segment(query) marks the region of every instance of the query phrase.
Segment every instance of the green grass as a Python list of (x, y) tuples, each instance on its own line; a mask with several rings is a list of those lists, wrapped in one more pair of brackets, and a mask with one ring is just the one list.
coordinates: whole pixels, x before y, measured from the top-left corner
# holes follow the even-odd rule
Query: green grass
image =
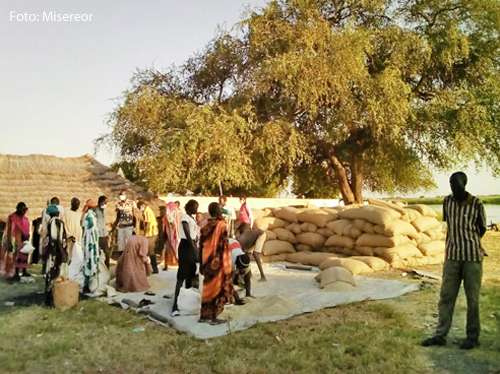
[[(5, 373), (157, 373), (404, 373), (492, 373), (500, 368), (500, 322), (491, 317), (495, 311), (500, 311), (500, 234), (488, 234), (484, 244), (491, 255), (485, 263), (484, 286), (482, 290), (481, 307), (482, 328), (481, 347), (465, 353), (451, 342), (464, 336), (466, 303), (463, 292), (459, 295), (452, 329), (447, 347), (424, 348), (419, 345), (420, 341), (433, 332), (436, 322), (437, 304), (439, 297), (439, 285), (431, 282), (428, 287), (396, 299), (362, 302), (302, 315), (274, 323), (260, 324), (249, 329), (216, 339), (199, 340), (158, 325), (135, 313), (92, 300), (81, 301), (76, 309), (63, 312), (38, 305), (30, 305), (30, 297), (17, 298), (21, 306), (5, 307), (3, 303), (21, 295), (33, 295), (35, 304), (41, 302), (39, 293), (44, 284), (40, 277), (34, 285), (9, 284), (0, 280), (0, 372)], [(136, 327), (145, 327), (144, 332), (132, 332)], [(400, 273), (396, 272), (391, 276), (401, 279)]]
[[(388, 200), (397, 201), (401, 201), (405, 202), (410, 205), (411, 204), (417, 204), (438, 205), (442, 205), (444, 198), (444, 196), (440, 197), (433, 197), (415, 198), (411, 198), (399, 199), (401, 198), (390, 199)], [(500, 205), (500, 195), (487, 195), (483, 196), (477, 196), (482, 200), (483, 204)]]

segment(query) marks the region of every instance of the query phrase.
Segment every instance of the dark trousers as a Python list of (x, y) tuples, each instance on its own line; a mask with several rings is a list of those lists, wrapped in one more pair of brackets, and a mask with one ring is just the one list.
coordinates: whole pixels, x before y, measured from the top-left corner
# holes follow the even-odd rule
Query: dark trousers
[(99, 247), (105, 254), (106, 258), (105, 263), (109, 270), (110, 264), (110, 260), (111, 254), (108, 242), (108, 238), (107, 236), (105, 237), (99, 237)]
[(439, 307), (439, 322), (436, 331), (436, 336), (446, 337), (450, 329), (456, 300), (462, 280), (463, 279), (467, 302), (467, 323), (466, 330), (467, 338), (474, 340), (478, 339), (480, 332), (479, 300), (482, 277), (482, 262), (445, 260), (443, 271), (443, 278), (440, 296)]

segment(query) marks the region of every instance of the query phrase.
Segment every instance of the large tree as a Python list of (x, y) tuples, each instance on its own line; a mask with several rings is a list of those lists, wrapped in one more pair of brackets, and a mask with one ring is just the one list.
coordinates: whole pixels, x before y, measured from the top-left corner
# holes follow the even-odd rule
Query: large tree
[(233, 35), (224, 34), (209, 44), (205, 51), (188, 60), (180, 69), (162, 73), (147, 69), (135, 77), (133, 86), (111, 118), (112, 138), (125, 159), (133, 160), (148, 176), (148, 181), (159, 190), (187, 190), (212, 191), (223, 183), (231, 190), (246, 190), (262, 195), (273, 194), (293, 175), (295, 193), (300, 195), (324, 197), (340, 193), (346, 203), (361, 202), (363, 189), (379, 192), (406, 192), (433, 186), (431, 170), (444, 170), (471, 162), (499, 171), (500, 136), (497, 112), (500, 97), (499, 52), (500, 5), (494, 0), (407, 0), (395, 1), (373, 0), (278, 0), (250, 13)]

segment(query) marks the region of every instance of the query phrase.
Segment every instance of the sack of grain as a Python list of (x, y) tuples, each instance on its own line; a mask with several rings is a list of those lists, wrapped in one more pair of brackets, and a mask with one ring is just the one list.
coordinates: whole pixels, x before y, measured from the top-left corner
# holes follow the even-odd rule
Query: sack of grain
[(335, 234), (335, 233), (327, 228), (320, 228), (315, 232), (317, 233), (321, 235), (322, 235), (327, 238)]
[(335, 293), (344, 292), (352, 292), (356, 290), (356, 286), (354, 286), (348, 283), (338, 281), (340, 282), (333, 282), (328, 284), (321, 289), (322, 292), (337, 292)]
[(428, 235), (424, 233), (420, 233), (420, 235), (418, 239), (416, 240), (417, 244), (418, 245), (422, 244), (426, 244), (432, 242), (432, 240)]
[(272, 217), (273, 215), (273, 214), (272, 210), (268, 208), (265, 208), (261, 210), (264, 212), (264, 217)]
[(427, 244), (419, 244), (418, 248), (424, 256), (431, 256), (445, 252), (445, 242), (440, 240), (438, 241), (433, 241)]
[(390, 267), (389, 263), (380, 258), (372, 256), (356, 256), (350, 258), (353, 259), (364, 262), (367, 265), (375, 271), (384, 271), (389, 269)]
[(352, 220), (341, 219), (343, 220), (338, 220), (327, 224), (327, 228), (332, 231), (336, 234), (338, 235), (342, 235), (344, 229), (348, 226), (352, 224)]
[(355, 227), (354, 223), (349, 224), (351, 225), (346, 226), (342, 232), (342, 235), (345, 236), (352, 237), (350, 238), (357, 239), (360, 235), (361, 237), (362, 232), (360, 230)]
[(435, 229), (429, 230), (423, 233), (429, 236), (432, 241), (439, 240), (444, 240), (446, 236), (441, 229), (442, 228), (439, 228)]
[(356, 260), (348, 258), (330, 258), (320, 263), (319, 268), (322, 270), (335, 266), (340, 266), (350, 271), (353, 275), (369, 273), (373, 273), (373, 269), (371, 269), (368, 265), (363, 262)]
[(254, 219), (255, 220), (260, 219), (265, 217), (265, 213), (264, 211), (260, 209), (256, 209), (252, 208), (252, 212)]
[(53, 298), (54, 306), (58, 309), (63, 311), (74, 307), (78, 304), (79, 298), (79, 285), (77, 282), (68, 279), (64, 277), (59, 277), (54, 281)]
[(409, 205), (408, 208), (413, 209), (419, 212), (422, 216), (426, 217), (430, 217), (437, 218), (438, 216), (436, 211), (427, 205), (423, 204), (412, 204), (414, 205)]
[(356, 241), (356, 245), (361, 247), (365, 246), (372, 247), (395, 247), (409, 242), (410, 239), (406, 236), (401, 235), (397, 235), (392, 237), (388, 237), (384, 235), (376, 234), (362, 234)]
[(296, 235), (302, 233), (301, 226), (303, 224), (297, 223), (291, 223), (287, 228), (288, 230), (292, 232)]
[(276, 228), (270, 231), (274, 232), (276, 235), (278, 240), (288, 241), (289, 242), (293, 244), (297, 244), (297, 240), (294, 234), (290, 231), (283, 228)]
[(374, 225), (374, 231), (378, 234), (389, 236), (400, 235), (406, 235), (412, 238), (417, 239), (420, 237), (415, 228), (412, 224), (401, 220), (395, 220), (384, 226), (380, 225)]
[(276, 234), (273, 231), (269, 230), (264, 230), (264, 231), (266, 235), (266, 241), (272, 240), (276, 240), (277, 238)]
[(324, 246), (322, 249), (322, 251), (330, 253), (339, 254), (343, 254), (344, 248), (345, 247), (335, 246)]
[(342, 249), (341, 254), (347, 257), (358, 256), (362, 255), (361, 254), (355, 250), (351, 248), (345, 247), (343, 248)]
[(254, 222), (254, 228), (264, 230), (271, 230), (275, 228), (283, 228), (285, 225), (285, 221), (282, 220), (278, 218), (272, 217), (263, 217), (265, 218), (256, 219)]
[(298, 244), (296, 244), (295, 247), (297, 251), (302, 252), (306, 251), (309, 252), (313, 251), (313, 247), (312, 246), (300, 243)]
[(368, 205), (357, 208), (347, 209), (339, 213), (339, 218), (342, 219), (356, 220), (357, 219), (363, 219), (372, 223), (381, 225), (385, 225), (395, 219), (399, 219), (401, 216), (401, 214), (392, 209), (372, 205)]
[(411, 244), (407, 243), (399, 246), (390, 248), (384, 247), (377, 247), (374, 251), (376, 255), (385, 259), (390, 263), (396, 262), (400, 260), (405, 260), (412, 257), (423, 257), (422, 253), (418, 249), (418, 248)]
[(299, 252), (286, 254), (286, 261), (293, 263), (297, 263), (304, 264), (305, 266), (308, 257), (310, 256), (311, 252), (307, 252), (303, 251), (305, 252)]
[(411, 223), (419, 233), (424, 232), (426, 232), (430, 230), (437, 229), (441, 228), (441, 224), (439, 222), (436, 218), (428, 217), (429, 216), (424, 216), (412, 222)]
[(437, 254), (431, 256), (427, 256), (429, 257), (429, 265), (440, 264), (444, 263), (445, 259), (445, 252)]
[(401, 207), (396, 204), (389, 202), (377, 199), (368, 199), (369, 203), (377, 206), (386, 207), (384, 208), (392, 209), (401, 214), (401, 219), (408, 222), (408, 220), (407, 211)]
[(335, 219), (338, 219), (338, 215), (339, 211), (340, 210), (328, 207), (322, 207), (319, 209), (326, 211), (326, 212), (335, 216)]
[(330, 247), (335, 246), (353, 248), (356, 244), (356, 240), (350, 237), (337, 235), (333, 235), (328, 238), (324, 244), (325, 247)]
[(308, 233), (303, 233), (296, 236), (297, 239), (299, 243), (310, 245), (312, 247), (316, 249), (320, 249), (324, 244), (326, 242), (326, 238), (319, 234), (311, 232), (306, 232)]
[(354, 219), (354, 226), (363, 233), (374, 234), (375, 234), (374, 227), (375, 225), (372, 223), (365, 220), (360, 219), (356, 219), (355, 221)]
[(340, 258), (339, 255), (328, 253), (318, 252), (314, 252), (316, 253), (310, 253), (305, 261), (306, 261), (305, 265), (309, 265), (318, 267), (320, 264), (326, 260), (333, 258)]
[(265, 241), (262, 251), (262, 252), (265, 256), (278, 255), (276, 254), (287, 253), (291, 253), (295, 252), (295, 250), (292, 244), (286, 241), (276, 240)]
[(356, 245), (354, 248), (360, 255), (365, 256), (374, 256), (375, 254), (374, 249), (375, 249), (374, 247), (366, 246), (360, 246)]
[(319, 229), (318, 228), (315, 224), (307, 222), (306, 223), (302, 223), (300, 227), (301, 233), (304, 232), (315, 232)]
[(350, 272), (346, 269), (342, 267), (331, 267), (321, 272), (321, 279), (320, 288), (324, 288), (332, 283), (336, 283), (340, 282), (349, 284), (353, 286), (356, 286), (355, 280)]
[(286, 259), (287, 253), (281, 253), (281, 254), (265, 256), (261, 256), (262, 262), (267, 263), (278, 262), (282, 261), (286, 261)]
[(298, 223), (297, 214), (301, 212), (302, 210), (292, 207), (286, 206), (276, 210), (274, 212), (274, 216), (283, 220), (294, 223)]
[(307, 222), (312, 223), (319, 227), (325, 227), (327, 223), (336, 220), (337, 216), (320, 209), (306, 209), (301, 212), (297, 214), (297, 219), (301, 222)]
[(404, 208), (406, 212), (407, 217), (409, 222), (411, 222), (421, 217), (422, 217), (422, 215), (418, 210), (410, 208), (408, 206)]
[(405, 261), (405, 265), (408, 267), (415, 267), (428, 265), (430, 261), (430, 256), (426, 256), (422, 257), (413, 257), (406, 260)]

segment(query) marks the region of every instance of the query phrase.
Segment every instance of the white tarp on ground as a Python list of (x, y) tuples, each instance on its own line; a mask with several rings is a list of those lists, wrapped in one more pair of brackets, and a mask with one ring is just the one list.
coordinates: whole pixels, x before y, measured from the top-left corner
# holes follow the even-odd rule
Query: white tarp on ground
[(415, 283), (355, 276), (357, 286), (354, 291), (342, 292), (333, 292), (319, 289), (319, 284), (313, 279), (317, 273), (317, 268), (312, 271), (292, 270), (285, 268), (286, 263), (264, 264), (264, 269), (268, 282), (261, 283), (257, 281), (260, 277), (256, 266), (252, 262), (252, 271), (254, 275), (252, 279), (252, 293), (255, 299), (248, 299), (248, 304), (241, 306), (228, 306), (219, 317), (228, 320), (226, 324), (213, 326), (206, 323), (198, 323), (199, 315), (171, 316), (172, 299), (165, 299), (163, 295), (172, 296), (174, 291), (176, 270), (163, 271), (148, 278), (151, 284), (151, 290), (156, 296), (147, 296), (143, 293), (132, 293), (124, 294), (120, 293), (107, 301), (111, 303), (118, 302), (124, 307), (129, 307), (122, 300), (127, 299), (138, 303), (143, 299), (152, 300), (153, 304), (140, 309), (156, 319), (160, 323), (168, 325), (179, 331), (185, 332), (201, 339), (213, 338), (237, 331), (245, 329), (257, 323), (269, 322), (285, 319), (299, 314), (316, 311), (324, 308), (366, 300), (376, 300), (394, 298), (419, 289), (419, 285)]

